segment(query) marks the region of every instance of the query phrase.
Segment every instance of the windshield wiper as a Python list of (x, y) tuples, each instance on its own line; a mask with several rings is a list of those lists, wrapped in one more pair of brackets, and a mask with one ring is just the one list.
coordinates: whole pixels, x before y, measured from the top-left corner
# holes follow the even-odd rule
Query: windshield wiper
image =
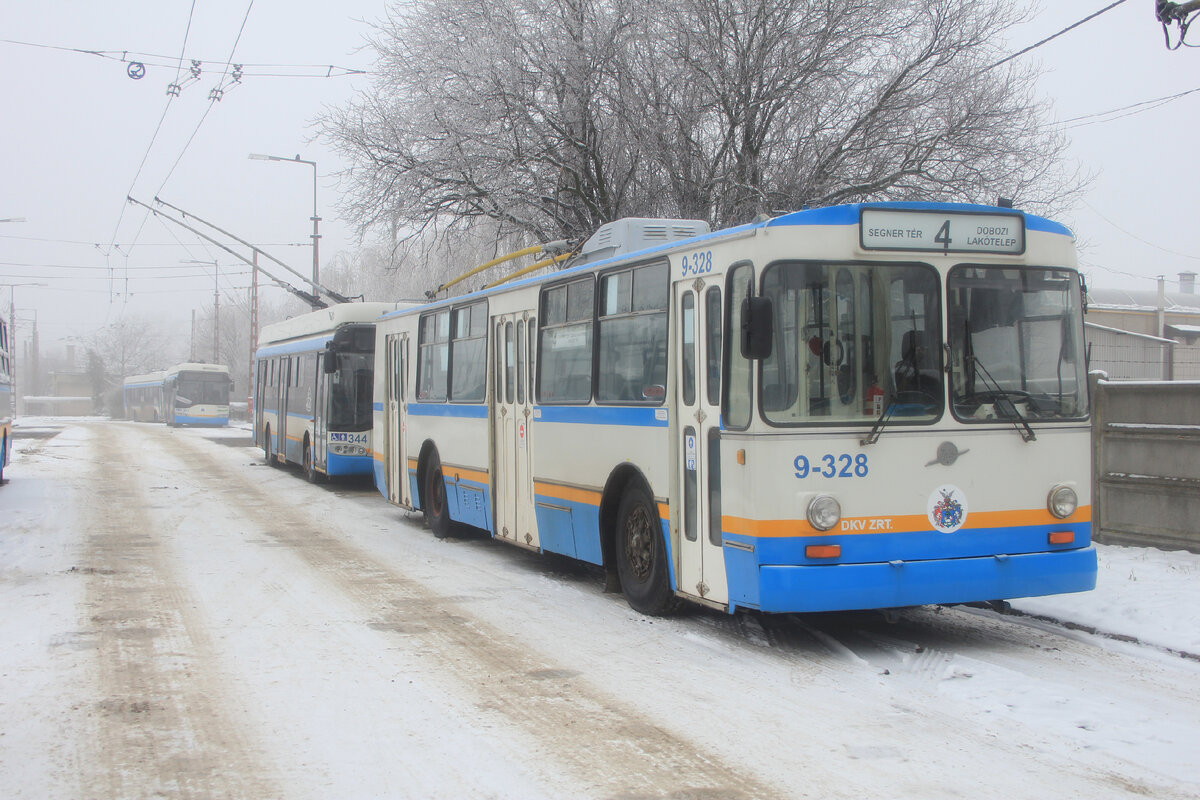
[(976, 355), (971, 353), (966, 356), (971, 363), (983, 377), (985, 386), (990, 382), (991, 386), (983, 393), (972, 393), (971, 397), (977, 397), (981, 395), (990, 395), (992, 399), (992, 404), (1003, 416), (1008, 417), (1025, 442), (1035, 441), (1036, 435), (1026, 419), (1016, 407), (1013, 396), (1029, 400), (1030, 394), (1022, 390), (1006, 389), (999, 385)]
[(873, 444), (877, 441), (881, 434), (884, 427), (892, 415), (892, 411), (896, 404), (890, 396), (885, 396), (882, 410), (879, 417), (876, 420), (869, 434), (866, 438), (860, 440), (860, 445), (865, 446)]

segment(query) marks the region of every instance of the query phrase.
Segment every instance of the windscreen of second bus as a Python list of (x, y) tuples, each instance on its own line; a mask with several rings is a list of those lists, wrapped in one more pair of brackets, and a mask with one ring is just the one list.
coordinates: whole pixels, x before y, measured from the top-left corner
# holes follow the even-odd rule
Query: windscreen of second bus
[(873, 422), (886, 411), (894, 423), (931, 421), (940, 417), (944, 407), (941, 322), (938, 275), (932, 267), (920, 264), (778, 262), (765, 268), (761, 293), (772, 301), (774, 312), (772, 355), (762, 361), (760, 407), (766, 421), (775, 425), (829, 424), (849, 422)]
[(194, 405), (228, 405), (229, 399), (230, 380), (228, 374), (218, 373), (199, 373), (181, 372), (176, 379), (176, 396), (175, 403), (177, 407), (186, 407)]
[(336, 430), (367, 430), (373, 423), (373, 387), (372, 372), (374, 364), (374, 352), (342, 352), (336, 354), (338, 368), (328, 376), (329, 385), (330, 410), (328, 428)]

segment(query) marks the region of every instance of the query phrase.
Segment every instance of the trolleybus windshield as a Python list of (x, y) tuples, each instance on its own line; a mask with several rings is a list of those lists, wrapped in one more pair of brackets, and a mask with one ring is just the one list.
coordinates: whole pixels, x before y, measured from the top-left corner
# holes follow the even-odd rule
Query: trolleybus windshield
[(175, 389), (176, 395), (175, 406), (184, 407), (194, 405), (228, 405), (230, 382), (229, 375), (222, 373), (182, 372), (177, 376)]
[(937, 272), (931, 267), (920, 264), (778, 262), (765, 268), (762, 294), (772, 301), (774, 322), (772, 350), (761, 367), (761, 409), (766, 422), (776, 425), (828, 424), (849, 422), (872, 423), (886, 415), (890, 424), (929, 422), (941, 416), (944, 405), (941, 322)]
[(1058, 268), (1001, 268), (963, 265), (951, 269), (947, 285), (953, 414), (966, 423), (1003, 419), (1059, 420), (1084, 418), (1088, 411), (1079, 279), (1075, 271)]
[(328, 427), (333, 430), (345, 431), (366, 430), (373, 425), (372, 395), (373, 389), (372, 373), (374, 365), (374, 352), (341, 352), (327, 354), (325, 358), (337, 358), (337, 369), (327, 376), (330, 384), (330, 410)]

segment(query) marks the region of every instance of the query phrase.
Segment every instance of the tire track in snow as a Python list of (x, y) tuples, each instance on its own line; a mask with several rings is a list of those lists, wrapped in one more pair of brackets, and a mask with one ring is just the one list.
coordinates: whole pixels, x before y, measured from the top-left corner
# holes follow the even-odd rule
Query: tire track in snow
[(284, 545), (366, 612), (372, 629), (403, 639), (406, 649), (428, 652), (443, 676), (450, 676), (460, 692), (471, 697), (480, 716), (519, 730), (538, 745), (539, 752), (514, 753), (524, 764), (539, 763), (571, 773), (590, 796), (613, 798), (683, 797), (728, 799), (796, 796), (794, 787), (784, 793), (725, 763), (722, 757), (666, 730), (614, 698), (598, 692), (570, 668), (526, 647), (521, 641), (462, 609), (455, 601), (430, 590), (326, 531), (316, 529), (310, 518), (297, 509), (280, 504), (262, 484), (227, 480), (228, 464), (213, 457), (204, 441), (179, 436), (172, 440), (189, 449), (188, 460), (196, 466), (197, 479), (279, 544)]
[(251, 749), (225, 711), (219, 678), (205, 671), (214, 660), (207, 631), (191, 612), (192, 604), (163, 549), (170, 512), (151, 485), (163, 479), (148, 469), (142, 457), (147, 449), (132, 442), (149, 439), (151, 428), (116, 431), (111, 423), (90, 424), (92, 477), (73, 489), (83, 496), (72, 505), (82, 511), (79, 525), (85, 539), (82, 572), (87, 577), (85, 629), (94, 632), (98, 697), (89, 714), (90, 744), (96, 751), (94, 773), (80, 776), (87, 797), (240, 798), (276, 797), (281, 795), (264, 777)]

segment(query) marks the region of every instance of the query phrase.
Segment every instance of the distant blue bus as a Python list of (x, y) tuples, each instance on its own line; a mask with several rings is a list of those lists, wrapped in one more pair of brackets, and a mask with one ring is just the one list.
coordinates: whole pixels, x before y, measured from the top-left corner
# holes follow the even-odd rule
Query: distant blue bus
[(229, 368), (223, 365), (196, 363), (181, 363), (163, 371), (134, 376), (125, 379), (123, 393), (126, 418), (146, 422), (164, 422), (168, 425), (227, 426), (229, 419), (229, 396), (231, 385)]

